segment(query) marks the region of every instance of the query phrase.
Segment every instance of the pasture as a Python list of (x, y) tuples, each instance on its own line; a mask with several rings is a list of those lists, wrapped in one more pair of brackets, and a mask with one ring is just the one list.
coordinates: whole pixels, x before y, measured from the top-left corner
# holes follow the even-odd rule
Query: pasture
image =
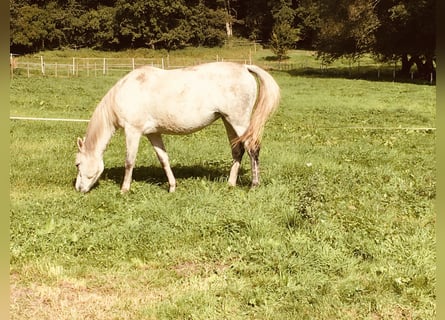
[[(97, 187), (85, 195), (74, 190), (76, 138), (84, 135), (87, 123), (10, 120), (10, 307), (11, 319), (434, 319), (436, 315), (435, 165), (435, 114), (436, 87), (428, 85), (374, 81), (300, 74), (292, 71), (273, 71), (273, 75), (282, 89), (282, 101), (279, 109), (266, 125), (260, 157), (261, 186), (250, 191), (250, 165), (245, 155), (238, 187), (226, 185), (232, 157), (222, 121), (189, 136), (163, 136), (178, 185), (175, 193), (168, 193), (167, 180), (148, 141), (141, 140), (130, 194), (120, 195), (120, 185), (124, 172), (125, 149), (123, 132), (116, 132), (104, 154), (105, 170)], [(16, 75), (10, 83), (10, 115), (19, 116), (89, 119), (96, 105), (119, 76), (55, 78)]]

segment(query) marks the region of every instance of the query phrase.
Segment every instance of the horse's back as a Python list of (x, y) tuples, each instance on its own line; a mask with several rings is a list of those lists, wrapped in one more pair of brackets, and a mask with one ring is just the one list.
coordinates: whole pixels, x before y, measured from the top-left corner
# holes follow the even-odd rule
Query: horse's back
[(211, 63), (180, 69), (164, 70), (148, 66), (136, 69), (118, 82), (113, 89), (114, 99), (114, 107), (122, 126), (129, 124), (140, 128), (146, 134), (151, 132), (178, 133), (189, 133), (200, 129), (208, 125), (221, 116), (235, 115), (243, 118), (244, 122), (248, 120), (256, 99), (257, 87), (256, 80), (243, 65), (234, 63), (220, 62), (218, 63)]

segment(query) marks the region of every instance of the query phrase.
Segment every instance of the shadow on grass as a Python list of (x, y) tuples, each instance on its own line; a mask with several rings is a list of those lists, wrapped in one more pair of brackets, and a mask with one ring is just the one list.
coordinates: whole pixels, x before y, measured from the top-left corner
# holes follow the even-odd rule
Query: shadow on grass
[[(276, 56), (267, 56), (263, 58), (266, 61), (271, 61), (280, 62), (280, 59)], [(287, 56), (285, 56), (281, 58), (281, 61), (286, 60), (287, 60), (291, 57)]]
[(414, 76), (413, 80), (409, 77), (403, 76), (398, 72), (394, 74), (392, 69), (388, 68), (377, 69), (376, 67), (367, 66), (355, 67), (334, 67), (320, 68), (302, 67), (296, 68), (291, 65), (288, 68), (284, 63), (281, 70), (276, 70), (279, 71), (286, 72), (292, 76), (301, 76), (313, 78), (329, 78), (352, 79), (372, 81), (387, 82), (408, 83), (422, 85), (435, 85), (436, 83), (435, 74), (432, 80), (421, 77)]
[(286, 72), (292, 76), (301, 76), (313, 78), (329, 78), (352, 79), (372, 81), (407, 83), (422, 85), (436, 85), (436, 70), (432, 74), (420, 75), (416, 72), (408, 75), (402, 74), (398, 68), (394, 69), (394, 66), (388, 65), (366, 65), (368, 64), (360, 65), (355, 64), (350, 66), (334, 66), (327, 64), (322, 64), (318, 67), (303, 66), (301, 63), (296, 63), (289, 61), (289, 57), (284, 57), (281, 61), (275, 56), (267, 56), (261, 59), (272, 64), (268, 66), (273, 70), (282, 72)]
[[(195, 178), (201, 178), (210, 181), (214, 181), (227, 183), (230, 168), (220, 167), (209, 167), (202, 165), (193, 165), (189, 166), (173, 166), (172, 169), (174, 175), (177, 180)], [(132, 181), (146, 182), (155, 185), (159, 185), (167, 182), (167, 178), (163, 169), (158, 166), (142, 166), (133, 168)], [(118, 167), (105, 168), (103, 173), (101, 179), (108, 179), (114, 181), (116, 184), (121, 185), (124, 177), (125, 169), (122, 165)], [(242, 178), (238, 180), (238, 185), (243, 186), (250, 186), (250, 181)], [(239, 174), (240, 178), (244, 174), (244, 170), (240, 168)]]

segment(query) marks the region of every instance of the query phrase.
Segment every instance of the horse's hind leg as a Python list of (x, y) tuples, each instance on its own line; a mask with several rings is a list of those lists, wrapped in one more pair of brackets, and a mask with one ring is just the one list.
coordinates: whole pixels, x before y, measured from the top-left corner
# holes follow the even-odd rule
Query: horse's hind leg
[(169, 192), (174, 192), (176, 187), (176, 181), (170, 166), (168, 155), (165, 149), (165, 147), (162, 138), (160, 134), (152, 134), (147, 136), (151, 143), (163, 168), (168, 180), (169, 186)]
[(256, 148), (250, 149), (247, 150), (250, 157), (251, 162), (252, 182), (251, 186), (252, 188), (258, 186), (260, 182), (259, 175), (260, 172), (259, 167), (259, 158), (260, 146), (257, 146)]
[(233, 145), (231, 146), (232, 150), (232, 155), (233, 161), (232, 166), (230, 172), (229, 179), (228, 181), (229, 185), (234, 186), (236, 185), (239, 169), (241, 165), (241, 161), (245, 151), (244, 147), (242, 143), (237, 143), (239, 144)]
[(223, 120), (231, 146), (232, 155), (233, 161), (230, 172), (228, 184), (235, 187), (239, 170), (241, 164), (242, 158), (245, 152), (244, 146), (242, 143), (232, 144), (232, 141), (238, 137), (238, 136), (232, 126), (227, 122), (224, 118)]

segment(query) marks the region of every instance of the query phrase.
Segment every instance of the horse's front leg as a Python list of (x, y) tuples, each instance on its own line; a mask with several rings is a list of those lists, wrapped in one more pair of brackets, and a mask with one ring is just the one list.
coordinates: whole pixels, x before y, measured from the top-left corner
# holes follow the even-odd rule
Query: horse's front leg
[(135, 165), (136, 157), (138, 150), (139, 143), (141, 135), (137, 132), (132, 132), (132, 130), (126, 130), (126, 150), (125, 173), (124, 178), (121, 189), (121, 193), (125, 193), (129, 191), (132, 179), (132, 175), (133, 169)]
[(152, 134), (148, 136), (148, 137), (153, 147), (162, 166), (167, 177), (169, 185), (169, 192), (174, 192), (176, 187), (176, 181), (170, 166), (168, 154), (167, 154), (162, 138), (160, 134)]

